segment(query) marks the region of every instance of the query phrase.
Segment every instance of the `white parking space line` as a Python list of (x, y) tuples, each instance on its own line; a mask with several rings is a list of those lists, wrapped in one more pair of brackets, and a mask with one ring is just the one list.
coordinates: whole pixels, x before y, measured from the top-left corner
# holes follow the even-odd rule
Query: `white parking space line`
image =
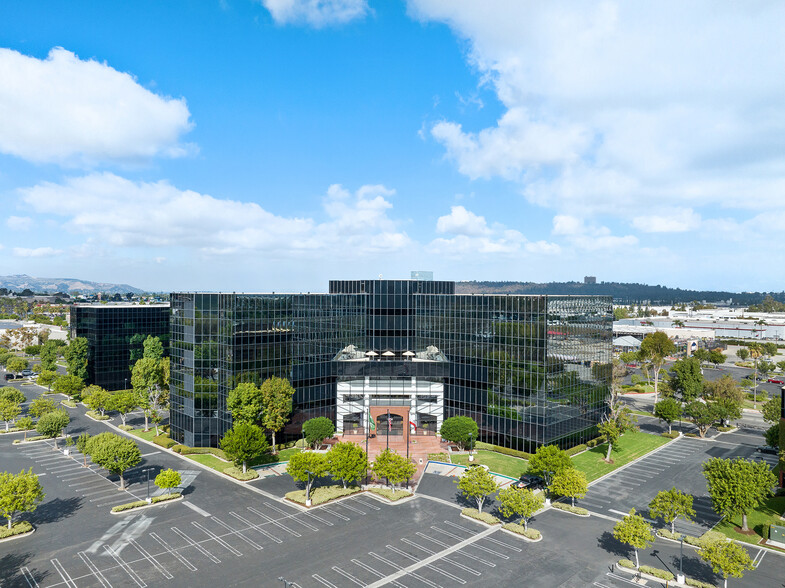
[[(507, 560), (511, 559), (507, 555), (475, 543), (471, 547), (496, 555), (501, 558)], [(464, 539), (464, 537), (459, 536), (434, 526), (431, 526), (432, 529), (440, 533), (452, 538), (459, 540), (459, 541)]]
[(765, 555), (765, 551), (764, 549), (760, 549), (760, 550), (756, 555), (752, 562), (754, 567), (755, 568), (759, 567), (760, 563), (761, 563), (763, 558)]
[(173, 575), (159, 562), (148, 552), (134, 539), (129, 539), (129, 543), (144, 557), (152, 564), (154, 568), (160, 572), (166, 579), (173, 579)]
[(212, 515), (206, 511), (193, 504), (189, 501), (183, 501), (182, 504), (201, 515), (205, 517), (209, 517)]
[(377, 511), (382, 510), (378, 507), (367, 502), (359, 499), (355, 499), (355, 502), (362, 505), (366, 507)]
[(349, 521), (351, 519), (339, 513), (337, 513), (332, 510), (327, 508), (328, 507), (323, 507), (322, 506), (321, 511), (322, 512), (332, 515), (345, 521)]
[[(118, 488), (114, 488), (100, 493), (93, 493), (96, 494), (104, 494), (96, 498), (92, 498), (88, 500), (91, 503), (93, 503), (107, 500), (110, 497), (106, 494), (114, 493), (115, 496), (123, 496), (118, 494)], [(86, 494), (82, 496), (88, 497), (86, 496), (90, 496)]]
[[(481, 576), (481, 572), (475, 570), (464, 565), (454, 561), (447, 557), (441, 559), (453, 565), (478, 577)], [(414, 556), (396, 548), (390, 545), (385, 546), (395, 553), (411, 561), (418, 562), (419, 560)], [(441, 574), (452, 578), (453, 575), (433, 565), (430, 567)]]
[[(349, 560), (359, 567), (365, 570), (377, 578), (381, 578), (385, 577), (385, 575), (366, 564), (357, 559)], [(393, 581), (392, 584), (399, 588), (407, 588), (406, 586), (397, 582)]]
[[(490, 567), (496, 567), (496, 564), (480, 557), (475, 555), (462, 552), (461, 555), (468, 558), (479, 562)], [(422, 533), (420, 532), (415, 533), (421, 537), (436, 544), (445, 549), (449, 549), (454, 546), (452, 546)]]
[(355, 584), (359, 586), (365, 586), (365, 584), (361, 582), (349, 573), (344, 571), (336, 566), (333, 566), (331, 569)]
[(176, 550), (174, 550), (155, 533), (150, 533), (151, 538), (152, 538), (160, 544), (170, 554), (183, 564), (185, 567), (191, 571), (197, 571), (197, 568), (193, 565), (181, 554)]
[(147, 457), (153, 455), (162, 453), (159, 451), (154, 451), (149, 453), (143, 454), (141, 454), (141, 457)]
[(247, 507), (249, 511), (264, 519), (268, 522), (274, 525), (291, 534), (296, 537), (301, 537), (302, 535), (295, 531), (287, 527), (278, 521), (271, 517), (261, 512), (253, 507)]
[(49, 458), (39, 459), (34, 460), (40, 465), (42, 465), (45, 467), (47, 466), (45, 465), (49, 463), (60, 462), (62, 457), (63, 456), (53, 456)]
[(193, 521), (192, 525), (207, 535), (212, 539), (229, 551), (231, 553), (241, 558), (243, 554), (241, 552), (230, 545), (220, 537), (204, 527), (197, 522)]
[(293, 515), (269, 503), (265, 502), (265, 506), (284, 515), (288, 517), (293, 521), (298, 523), (315, 532), (319, 530), (319, 528), (301, 520), (297, 516), (297, 514), (302, 514), (300, 513)]
[(147, 585), (130, 567), (112, 548), (107, 545), (104, 545), (104, 549), (124, 570), (139, 587), (140, 588), (145, 588)]
[(71, 578), (68, 573), (63, 567), (60, 563), (58, 559), (52, 559), (50, 561), (68, 588), (77, 588), (77, 586)]
[(116, 493), (118, 491), (116, 487), (107, 487), (91, 492), (82, 494), (82, 496), (87, 497), (101, 494), (105, 494), (109, 492), (114, 492)]
[(339, 588), (339, 587), (326, 580), (317, 574), (313, 574), (312, 577), (316, 580), (321, 583), (328, 588)]
[(200, 544), (194, 541), (183, 532), (175, 527), (171, 527), (172, 531), (183, 539), (191, 546), (204, 555), (209, 559), (215, 563), (221, 563), (221, 560), (216, 557)]
[(265, 530), (261, 528), (261, 525), (257, 525), (253, 523), (241, 516), (234, 512), (230, 512), (229, 514), (239, 520), (250, 528), (254, 529), (265, 536), (269, 539), (277, 543), (282, 543), (282, 540)]
[(29, 588), (39, 588), (39, 585), (32, 574), (26, 566), (19, 569), (25, 579), (27, 583)]
[(365, 515), (367, 513), (363, 511), (354, 507), (350, 506), (347, 503), (346, 505), (344, 500), (340, 502), (336, 502), (332, 505), (336, 506), (340, 506), (349, 510), (357, 513), (361, 515)]
[(331, 522), (312, 513), (308, 512), (301, 513), (328, 526), (334, 526), (334, 523)]
[(91, 486), (96, 484), (95, 480), (93, 476), (90, 476), (91, 480), (84, 482), (86, 481), (77, 482), (72, 484), (68, 484), (68, 487), (74, 488), (75, 489), (82, 486)]
[(98, 580), (104, 588), (112, 588), (112, 586), (95, 565), (88, 557), (84, 551), (78, 553), (78, 555), (82, 560), (91, 572)]
[(257, 550), (261, 550), (264, 548), (257, 543), (246, 537), (239, 531), (232, 528), (227, 524), (219, 519), (213, 516), (211, 520), (239, 538), (253, 547)]
[(60, 474), (56, 476), (59, 479), (66, 481), (77, 478), (82, 477), (91, 476), (95, 474), (95, 472), (89, 468), (87, 469), (83, 469), (77, 473), (69, 474)]
[(48, 472), (53, 473), (66, 470), (71, 470), (75, 467), (73, 463), (70, 464), (61, 465), (57, 465), (56, 467), (45, 467), (45, 468)]

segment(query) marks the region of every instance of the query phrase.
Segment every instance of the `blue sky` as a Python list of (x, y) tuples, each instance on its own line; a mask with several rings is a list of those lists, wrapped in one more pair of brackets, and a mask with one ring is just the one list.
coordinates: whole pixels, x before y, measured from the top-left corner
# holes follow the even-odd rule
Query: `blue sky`
[(781, 2), (662, 2), (655, 6), (608, 1), (557, 2), (438, 0), (245, 0), (113, 3), (5, 1), (0, 13), (0, 273), (124, 282), (153, 290), (324, 291), (329, 278), (406, 277), (411, 269), (430, 269), (441, 279), (550, 281), (581, 280), (586, 274), (610, 281), (633, 281), (691, 288), (782, 291), (785, 213), (785, 8)]

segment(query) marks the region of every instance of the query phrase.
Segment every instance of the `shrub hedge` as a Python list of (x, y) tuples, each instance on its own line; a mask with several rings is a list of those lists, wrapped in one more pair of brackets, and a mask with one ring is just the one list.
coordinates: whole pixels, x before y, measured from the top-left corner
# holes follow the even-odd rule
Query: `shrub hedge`
[[(325, 503), (340, 497), (347, 496), (360, 492), (362, 488), (354, 487), (344, 488), (338, 485), (327, 486), (314, 488), (311, 492), (311, 499), (312, 505), (316, 505)], [(298, 490), (287, 493), (285, 497), (290, 500), (299, 504), (305, 504), (305, 490)]]
[(198, 454), (210, 454), (224, 460), (228, 460), (224, 451), (220, 448), (204, 447), (193, 447), (177, 444), (170, 449), (175, 452), (185, 455)]
[(466, 516), (479, 521), (490, 525), (497, 524), (501, 521), (498, 518), (488, 513), (479, 512), (476, 508), (466, 508), (462, 510), (462, 514)]
[(645, 573), (667, 581), (672, 581), (675, 577), (671, 572), (651, 566), (644, 565), (639, 568), (642, 573)]
[(673, 431), (671, 433), (665, 432), (661, 433), (661, 436), (672, 439), (678, 438), (679, 436), (679, 432)]
[(68, 399), (63, 399), (65, 400), (61, 400), (61, 404), (67, 407), (72, 408), (76, 408), (76, 404), (77, 403), (72, 400)]
[(391, 489), (385, 488), (377, 488), (373, 487), (368, 489), (368, 491), (375, 494), (383, 497), (393, 502), (412, 495), (412, 492), (405, 490), (398, 490), (393, 493)]
[(124, 431), (131, 431), (135, 428), (133, 426), (127, 425), (122, 425), (122, 424), (118, 426), (118, 428)]
[[(86, 413), (88, 416), (96, 420), (105, 421), (103, 420), (108, 420), (111, 418), (107, 415), (101, 415), (101, 414), (97, 412), (92, 410), (88, 410)], [(67, 401), (61, 401), (64, 403)]]
[(627, 558), (619, 560), (618, 565), (625, 568), (630, 569), (636, 569), (635, 566), (634, 562), (633, 562)]
[(586, 444), (579, 444), (569, 449), (565, 450), (565, 452), (568, 456), (572, 456), (583, 451), (588, 449), (588, 445)]
[(48, 439), (48, 437), (42, 435), (38, 435), (36, 436), (28, 436), (26, 440), (26, 441), (22, 439), (17, 439), (12, 442), (15, 444), (17, 444), (25, 442), (40, 441), (41, 440)]
[(7, 525), (0, 526), (0, 539), (3, 539), (22, 534), (33, 530), (32, 524), (27, 521), (19, 521), (21, 522), (14, 523), (10, 529), (7, 528)]
[[(121, 512), (148, 505), (147, 500), (140, 500), (115, 506), (111, 510), (111, 512)], [(181, 497), (181, 493), (173, 493), (171, 494), (152, 497), (151, 504), (155, 504)]]
[(507, 530), (533, 540), (537, 540), (541, 538), (541, 534), (538, 530), (534, 529), (525, 529), (524, 526), (514, 523), (508, 523), (503, 525), (503, 529)]
[(157, 445), (169, 449), (178, 444), (173, 440), (166, 435), (153, 436), (152, 441)]
[(697, 588), (717, 588), (714, 584), (703, 582), (699, 580), (687, 577), (685, 579), (686, 585), (691, 586)]
[(242, 481), (246, 481), (258, 478), (259, 476), (258, 472), (252, 469), (248, 469), (244, 474), (242, 468), (234, 466), (229, 466), (223, 470), (224, 473), (234, 478)]
[(572, 505), (559, 502), (552, 502), (552, 507), (557, 509), (566, 511), (577, 515), (581, 515), (585, 516), (589, 514), (588, 510), (584, 508), (578, 507), (573, 507)]
[(428, 459), (432, 461), (448, 462), (449, 463), (450, 462), (449, 455), (446, 453), (433, 453), (428, 455)]

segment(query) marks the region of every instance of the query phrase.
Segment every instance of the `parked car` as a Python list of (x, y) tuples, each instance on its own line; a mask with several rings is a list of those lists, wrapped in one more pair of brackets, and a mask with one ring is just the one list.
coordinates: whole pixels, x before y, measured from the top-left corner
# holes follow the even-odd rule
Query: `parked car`
[(774, 447), (767, 445), (761, 445), (763, 446), (758, 446), (756, 449), (757, 452), (777, 455), (778, 453), (778, 449)]
[(517, 488), (533, 490), (542, 489), (545, 487), (545, 481), (540, 477), (535, 475), (527, 474), (523, 474), (515, 485)]
[(34, 373), (32, 369), (26, 369), (22, 370), (22, 376), (25, 377), (29, 377), (33, 375)]
[(776, 376), (768, 379), (768, 383), (783, 384), (785, 384), (785, 376)]
[(5, 380), (10, 380), (15, 379), (15, 375), (11, 373), (6, 373), (5, 376)]

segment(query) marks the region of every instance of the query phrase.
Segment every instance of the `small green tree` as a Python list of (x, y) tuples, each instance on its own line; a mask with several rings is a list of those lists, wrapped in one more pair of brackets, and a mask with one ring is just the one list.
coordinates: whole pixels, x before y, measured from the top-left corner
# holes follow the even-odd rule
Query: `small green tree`
[(504, 517), (510, 518), (517, 515), (521, 520), (525, 529), (528, 529), (528, 522), (535, 513), (542, 508), (545, 498), (541, 495), (535, 495), (530, 489), (518, 489), (510, 486), (499, 491), (498, 498), (500, 505), (499, 510)]
[(309, 445), (314, 446), (326, 438), (332, 437), (335, 431), (335, 428), (332, 421), (326, 417), (317, 417), (305, 421), (302, 426), (302, 430)]
[(91, 436), (89, 433), (81, 433), (77, 439), (76, 445), (77, 449), (83, 456), (83, 467), (87, 467), (87, 462), (89, 443)]
[(709, 492), (715, 512), (731, 519), (735, 515), (742, 515), (742, 531), (748, 531), (747, 514), (772, 493), (772, 488), (778, 481), (765, 462), (753, 462), (742, 458), (732, 459), (712, 458), (703, 464), (703, 472), (707, 482)]
[(96, 385), (89, 385), (82, 393), (84, 403), (92, 410), (98, 412), (103, 416), (107, 408), (111, 404), (112, 395), (108, 391), (101, 387)]
[(135, 363), (132, 369), (131, 383), (134, 391), (138, 396), (140, 408), (144, 409), (145, 423), (145, 430), (149, 430), (149, 419), (152, 414), (156, 413), (168, 403), (168, 382), (169, 362), (168, 358), (158, 359), (144, 357)]
[(55, 410), (58, 408), (52, 400), (39, 396), (32, 401), (28, 408), (28, 413), (34, 417), (38, 418), (47, 413)]
[(780, 430), (782, 426), (781, 423), (775, 423), (764, 432), (764, 437), (766, 444), (772, 447), (779, 448)]
[(636, 514), (634, 507), (625, 517), (614, 526), (613, 531), (613, 536), (619, 541), (630, 546), (634, 549), (636, 568), (639, 568), (638, 549), (644, 549), (653, 544), (655, 539), (651, 527), (644, 518)]
[(368, 459), (364, 450), (356, 444), (349, 442), (342, 442), (334, 445), (327, 453), (327, 467), (334, 478), (341, 479), (345, 489), (349, 483), (353, 483), (364, 476), (368, 468)]
[(126, 425), (127, 414), (138, 407), (139, 396), (131, 390), (122, 390), (111, 395), (110, 400), (106, 407), (107, 409), (116, 411), (120, 414), (123, 425)]
[(743, 348), (738, 349), (736, 353), (737, 357), (743, 361), (745, 361), (749, 358), (750, 354), (748, 350), (747, 349), (742, 347)]
[(740, 419), (742, 415), (741, 404), (729, 398), (721, 398), (717, 400), (710, 402), (711, 407), (714, 412), (716, 419), (720, 421), (721, 426), (725, 426), (732, 420)]
[(23, 358), (17, 357), (11, 357), (6, 364), (6, 370), (16, 375), (20, 373), (24, 370), (28, 368), (29, 364), (28, 360)]
[(612, 451), (617, 445), (622, 432), (615, 419), (605, 418), (598, 426), (598, 431), (604, 436), (608, 446), (605, 461), (610, 463), (611, 461), (610, 457)]
[(695, 514), (693, 507), (693, 495), (685, 494), (673, 487), (671, 490), (660, 491), (649, 504), (649, 511), (651, 516), (662, 518), (666, 523), (670, 525), (671, 533), (675, 533), (675, 521), (680, 515), (685, 521), (690, 521)]
[(39, 375), (37, 379), (37, 383), (41, 386), (47, 386), (47, 391), (51, 391), (51, 386), (58, 376), (56, 371), (42, 370)]
[(262, 383), (260, 390), (262, 401), (262, 407), (261, 422), (262, 426), (270, 431), (272, 435), (273, 453), (277, 453), (275, 434), (287, 424), (292, 408), (292, 398), (295, 392), (288, 380), (273, 376)]
[(81, 393), (85, 386), (83, 379), (74, 375), (63, 375), (57, 377), (53, 383), (52, 387), (55, 392), (63, 394), (75, 400), (79, 399)]
[(553, 476), (564, 471), (564, 470), (574, 468), (574, 464), (568, 455), (557, 446), (553, 445), (539, 446), (534, 455), (530, 458), (528, 470), (529, 473), (540, 476), (544, 478), (547, 486), (550, 486)]
[[(41, 364), (40, 362), (41, 374), (45, 371), (56, 371), (56, 362), (59, 351), (59, 346), (53, 341), (47, 341), (42, 347), (40, 354)], [(40, 381), (40, 374), (39, 379)]]
[(327, 460), (325, 455), (320, 453), (306, 452), (301, 452), (291, 456), (287, 466), (287, 473), (296, 481), (305, 483), (306, 500), (310, 500), (311, 487), (316, 478), (323, 476), (327, 469)]
[(696, 400), (687, 404), (684, 408), (684, 414), (698, 429), (700, 436), (704, 437), (706, 433), (718, 419), (717, 409), (711, 404), (704, 403)]
[(561, 496), (570, 497), (572, 505), (575, 506), (575, 498), (584, 498), (588, 488), (588, 484), (585, 473), (575, 468), (568, 468), (555, 475), (551, 484), (550, 490), (557, 495)]
[(227, 432), (221, 440), (221, 447), (227, 455), (238, 467), (242, 465), (243, 473), (247, 473), (247, 462), (257, 458), (269, 450), (269, 444), (263, 430), (257, 425), (240, 422)]
[(233, 424), (240, 423), (254, 424), (258, 422), (263, 409), (263, 399), (261, 389), (255, 384), (251, 382), (244, 382), (237, 385), (234, 389), (230, 391), (227, 400), (227, 409), (232, 416)]
[(470, 439), (476, 443), (479, 430), (476, 422), (468, 416), (454, 416), (444, 420), (440, 429), (440, 433), (443, 439), (456, 443), (463, 449), (467, 448)]
[(17, 419), (16, 424), (17, 428), (25, 432), (24, 439), (25, 441), (27, 436), (27, 431), (28, 431), (34, 428), (34, 424), (32, 418), (27, 416)]
[(669, 428), (669, 435), (672, 431), (672, 423), (681, 417), (682, 411), (681, 403), (674, 398), (664, 398), (655, 405), (654, 410), (654, 415), (661, 420), (667, 423)]
[(461, 477), (458, 483), (458, 488), (467, 498), (476, 500), (477, 508), (481, 513), (485, 499), (499, 489), (493, 475), (482, 467), (478, 466), (468, 468)]
[(6, 399), (16, 403), (20, 404), (26, 401), (25, 395), (19, 390), (13, 387), (9, 386), (4, 387), (0, 388), (0, 399)]
[(781, 399), (776, 396), (774, 396), (764, 404), (763, 404), (761, 412), (762, 412), (763, 420), (768, 423), (777, 423), (780, 421), (781, 403)]
[(162, 359), (164, 357), (163, 346), (159, 338), (149, 334), (143, 343), (143, 357), (158, 360)]
[(665, 333), (661, 331), (647, 334), (641, 343), (640, 355), (651, 364), (654, 378), (655, 405), (658, 399), (658, 384), (660, 371), (665, 363), (667, 356), (673, 354), (676, 350), (675, 345)]
[(32, 472), (32, 467), (28, 472), (22, 471), (16, 475), (6, 472), (0, 472), (0, 514), (8, 520), (8, 529), (12, 528), (13, 519), (16, 514), (22, 512), (33, 512), (45, 496), (44, 492), (37, 475)]
[(742, 578), (744, 571), (754, 569), (753, 563), (747, 551), (735, 542), (730, 542), (723, 540), (717, 540), (703, 545), (698, 551), (701, 558), (711, 565), (714, 572), (720, 574), (723, 578), (725, 588), (727, 588), (727, 581), (728, 577), (733, 577)]
[(141, 452), (134, 441), (115, 434), (106, 432), (91, 437), (88, 443), (88, 452), (93, 462), (113, 474), (117, 474), (120, 479), (120, 489), (125, 490), (124, 472), (138, 464), (141, 460)]
[(5, 430), (9, 432), (9, 425), (22, 411), (20, 404), (9, 398), (0, 397), (0, 420), (5, 420)]
[(671, 376), (670, 385), (673, 390), (680, 395), (683, 402), (690, 402), (700, 397), (703, 392), (703, 377), (700, 366), (700, 360), (694, 357), (681, 359), (675, 362), (671, 369)]
[(167, 490), (167, 494), (171, 494), (171, 489), (179, 486), (182, 482), (180, 474), (176, 471), (171, 469), (164, 469), (155, 477), (155, 483), (159, 488)]
[(65, 350), (64, 354), (67, 364), (67, 371), (68, 375), (77, 377), (84, 381), (88, 378), (88, 373), (87, 369), (88, 363), (89, 349), (88, 340), (83, 337), (78, 337), (73, 339)]
[(399, 455), (391, 450), (386, 449), (377, 455), (373, 463), (372, 470), (377, 476), (386, 478), (391, 487), (391, 491), (395, 492), (395, 485), (410, 479), (416, 471), (416, 466), (403, 456)]
[(60, 409), (43, 414), (38, 421), (36, 427), (38, 433), (46, 437), (54, 439), (54, 449), (57, 449), (57, 437), (62, 434), (63, 429), (70, 423), (70, 417), (64, 410)]

